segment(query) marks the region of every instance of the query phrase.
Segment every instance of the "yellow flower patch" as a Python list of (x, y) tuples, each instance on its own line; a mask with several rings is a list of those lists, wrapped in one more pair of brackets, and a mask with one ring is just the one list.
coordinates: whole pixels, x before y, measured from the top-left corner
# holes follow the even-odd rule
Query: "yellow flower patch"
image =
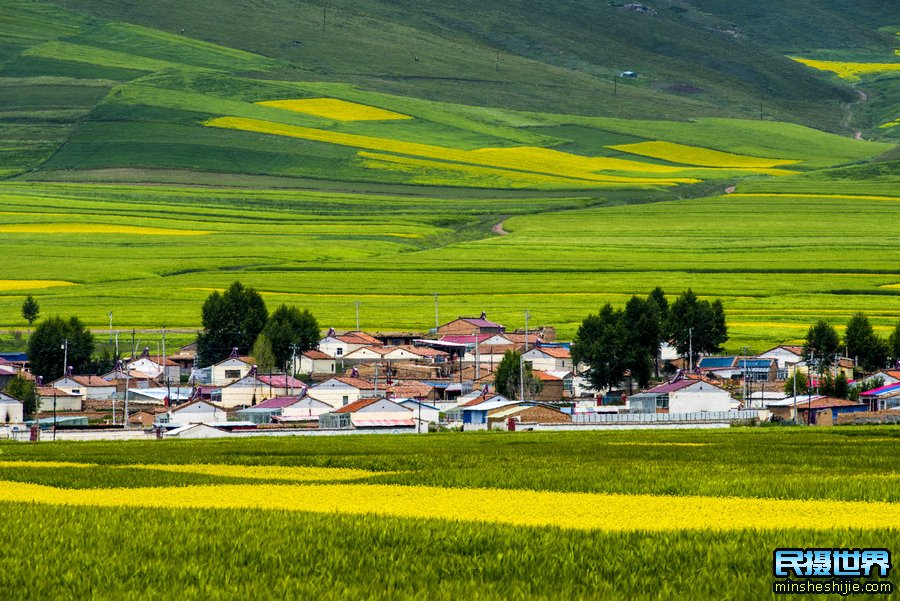
[(789, 522), (793, 528), (827, 531), (837, 529), (883, 529), (886, 524), (900, 524), (900, 503), (817, 500), (790, 500), (720, 497), (604, 494), (494, 489), (456, 489), (418, 486), (346, 484), (298, 485), (223, 485), (141, 488), (97, 489), (65, 489), (19, 482), (1, 482), (0, 501), (57, 505), (201, 509), (220, 508), (314, 512), (328, 514), (377, 515), (434, 520), (438, 515), (450, 520), (497, 523), (524, 526), (553, 526), (567, 529), (614, 531), (651, 531), (776, 529)]
[(89, 463), (66, 462), (58, 461), (32, 461), (23, 460), (19, 461), (4, 461), (0, 462), (0, 468), (31, 468), (35, 467), (46, 468), (88, 468), (97, 467), (97, 464)]
[(48, 223), (46, 224), (20, 224), (0, 225), (0, 233), (58, 234), (108, 234), (190, 236), (212, 234), (212, 231), (175, 229), (148, 227), (102, 224), (56, 223)]
[[(0, 291), (26, 290), (67, 286), (72, 286), (77, 285), (72, 282), (55, 280), (0, 280)], [(5, 465), (0, 462), (0, 466)]]
[(711, 149), (661, 141), (650, 141), (639, 143), (609, 146), (609, 148), (632, 154), (664, 160), (677, 163), (707, 167), (753, 169), (770, 169), (774, 167), (796, 163), (796, 160), (768, 158), (730, 153)]
[(828, 61), (800, 58), (802, 57), (788, 57), (795, 61), (821, 71), (830, 71), (842, 78), (852, 80), (857, 80), (861, 74), (886, 72), (900, 71), (900, 62), (896, 63), (871, 63)]
[(341, 468), (330, 468), (295, 466), (255, 466), (220, 464), (135, 464), (120, 467), (126, 468), (143, 469), (180, 473), (187, 473), (229, 477), (272, 480), (311, 481), (332, 480), (352, 480), (393, 473), (395, 472), (373, 472), (359, 469)]
[[(248, 118), (222, 117), (206, 122), (208, 126), (294, 137), (368, 150), (457, 163), (580, 179), (598, 182), (612, 182), (643, 185), (658, 185), (688, 183), (698, 183), (699, 179), (670, 177), (662, 181), (658, 178), (648, 177), (631, 177), (597, 174), (598, 170), (609, 167), (608, 159), (593, 159), (546, 149), (535, 148), (487, 149), (468, 151), (424, 144), (289, 125)], [(647, 172), (658, 173), (656, 165), (649, 165)], [(629, 160), (621, 163), (633, 164)]]
[(257, 102), (256, 104), (278, 108), (325, 118), (344, 122), (361, 121), (402, 120), (413, 119), (410, 116), (384, 109), (333, 98), (311, 98), (307, 99), (298, 99), (276, 100)]

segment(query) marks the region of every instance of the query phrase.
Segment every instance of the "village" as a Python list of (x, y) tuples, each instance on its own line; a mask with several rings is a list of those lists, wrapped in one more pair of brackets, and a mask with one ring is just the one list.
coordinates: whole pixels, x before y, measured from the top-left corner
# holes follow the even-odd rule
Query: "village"
[[(721, 428), (737, 424), (784, 423), (824, 426), (839, 424), (900, 422), (900, 370), (880, 370), (855, 381), (855, 361), (841, 356), (830, 369), (830, 376), (869, 384), (855, 401), (818, 394), (801, 346), (777, 346), (756, 356), (701, 356), (694, 366), (666, 343), (661, 347), (656, 367), (661, 375), (642, 391), (629, 378), (609, 390), (595, 390), (584, 376), (585, 366), (573, 363), (570, 342), (558, 341), (553, 326), (511, 331), (482, 314), (476, 317), (459, 317), (424, 334), (413, 332), (328, 331), (314, 348), (292, 356), (290, 373), (261, 373), (252, 357), (240, 355), (236, 347), (226, 359), (198, 369), (196, 343), (164, 356), (144, 352), (118, 361), (110, 372), (97, 375), (76, 374), (70, 369), (55, 381), (45, 382), (30, 373), (25, 355), (0, 356), (0, 389), (13, 377), (35, 379), (37, 395), (36, 418), (26, 421), (21, 400), (0, 391), (0, 437), (23, 441), (164, 438), (203, 438), (257, 435), (334, 435), (352, 433), (424, 433), (445, 430), (574, 430), (624, 428)], [(516, 389), (499, 390), (497, 384), (498, 369), (508, 353), (517, 353), (520, 372)], [(807, 392), (790, 395), (785, 382), (801, 378), (811, 377)]]

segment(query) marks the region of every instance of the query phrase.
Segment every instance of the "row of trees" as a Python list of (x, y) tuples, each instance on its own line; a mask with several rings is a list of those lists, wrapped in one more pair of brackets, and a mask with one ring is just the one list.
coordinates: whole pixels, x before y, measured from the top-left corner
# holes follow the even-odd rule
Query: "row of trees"
[(585, 376), (596, 390), (613, 387), (623, 380), (627, 372), (641, 387), (646, 386), (658, 365), (660, 347), (663, 342), (670, 342), (681, 355), (695, 362), (700, 353), (715, 353), (721, 351), (722, 345), (728, 338), (724, 309), (721, 300), (712, 301), (700, 300), (689, 288), (670, 305), (663, 290), (657, 287), (645, 298), (634, 296), (627, 302), (624, 309), (614, 309), (608, 302), (598, 313), (587, 316), (579, 328), (571, 348), (573, 362), (587, 364)]
[(822, 374), (834, 363), (836, 357), (841, 354), (856, 360), (858, 366), (864, 371), (871, 372), (885, 367), (891, 361), (900, 362), (900, 322), (895, 328), (889, 338), (885, 340), (877, 336), (867, 316), (862, 312), (857, 312), (848, 322), (842, 339), (833, 326), (821, 320), (809, 328), (804, 346), (804, 355), (811, 360)]
[(270, 315), (262, 296), (254, 289), (235, 282), (224, 293), (212, 292), (204, 302), (201, 315), (204, 331), (197, 336), (197, 349), (199, 363), (204, 366), (216, 363), (229, 356), (233, 348), (253, 356), (260, 370), (269, 371), (275, 368), (286, 370), (293, 354), (314, 348), (318, 343), (320, 335), (319, 325), (311, 312), (283, 304)]

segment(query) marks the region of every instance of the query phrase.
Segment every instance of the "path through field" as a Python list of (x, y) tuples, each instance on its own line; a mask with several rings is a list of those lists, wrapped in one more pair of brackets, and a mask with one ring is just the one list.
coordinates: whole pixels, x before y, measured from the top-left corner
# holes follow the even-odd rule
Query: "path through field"
[(498, 235), (503, 236), (507, 235), (509, 232), (502, 228), (506, 219), (504, 219), (495, 224), (492, 228), (492, 232)]
[(861, 104), (867, 100), (867, 94), (860, 90), (855, 90), (859, 96), (859, 100), (853, 103), (847, 103), (845, 106), (845, 114), (842, 126), (845, 128), (850, 129), (853, 133), (854, 139), (858, 140), (862, 140), (862, 135), (860, 130), (849, 126), (853, 116), (853, 112), (852, 108), (854, 104)]

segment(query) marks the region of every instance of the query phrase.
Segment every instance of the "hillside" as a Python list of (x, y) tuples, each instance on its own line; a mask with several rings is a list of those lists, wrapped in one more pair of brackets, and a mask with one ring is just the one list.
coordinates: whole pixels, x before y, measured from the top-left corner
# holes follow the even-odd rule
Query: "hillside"
[[(884, 2), (729, 3), (649, 1), (642, 9), (607, 3), (498, 3), (487, 9), (471, 2), (422, 6), (405, 2), (269, 3), (222, 2), (215, 12), (169, 1), (147, 4), (71, 0), (57, 3), (10, 3), (0, 19), (0, 198), (4, 213), (0, 249), (7, 258), (0, 272), (1, 326), (18, 327), (22, 296), (35, 293), (46, 313), (75, 313), (99, 327), (111, 309), (122, 326), (196, 327), (204, 295), (237, 279), (259, 288), (272, 303), (288, 302), (310, 307), (326, 325), (351, 326), (353, 304), (361, 298), (368, 327), (420, 329), (432, 324), (432, 292), (439, 291), (448, 314), (486, 311), (514, 325), (525, 310), (569, 336), (585, 313), (660, 285), (674, 295), (691, 285), (700, 295), (722, 297), (732, 318), (732, 342), (760, 346), (797, 338), (814, 316), (840, 323), (855, 309), (868, 310), (879, 330), (896, 321), (897, 234), (878, 225), (898, 219), (897, 117), (896, 16)], [(634, 79), (616, 76), (625, 69), (639, 72)]]

